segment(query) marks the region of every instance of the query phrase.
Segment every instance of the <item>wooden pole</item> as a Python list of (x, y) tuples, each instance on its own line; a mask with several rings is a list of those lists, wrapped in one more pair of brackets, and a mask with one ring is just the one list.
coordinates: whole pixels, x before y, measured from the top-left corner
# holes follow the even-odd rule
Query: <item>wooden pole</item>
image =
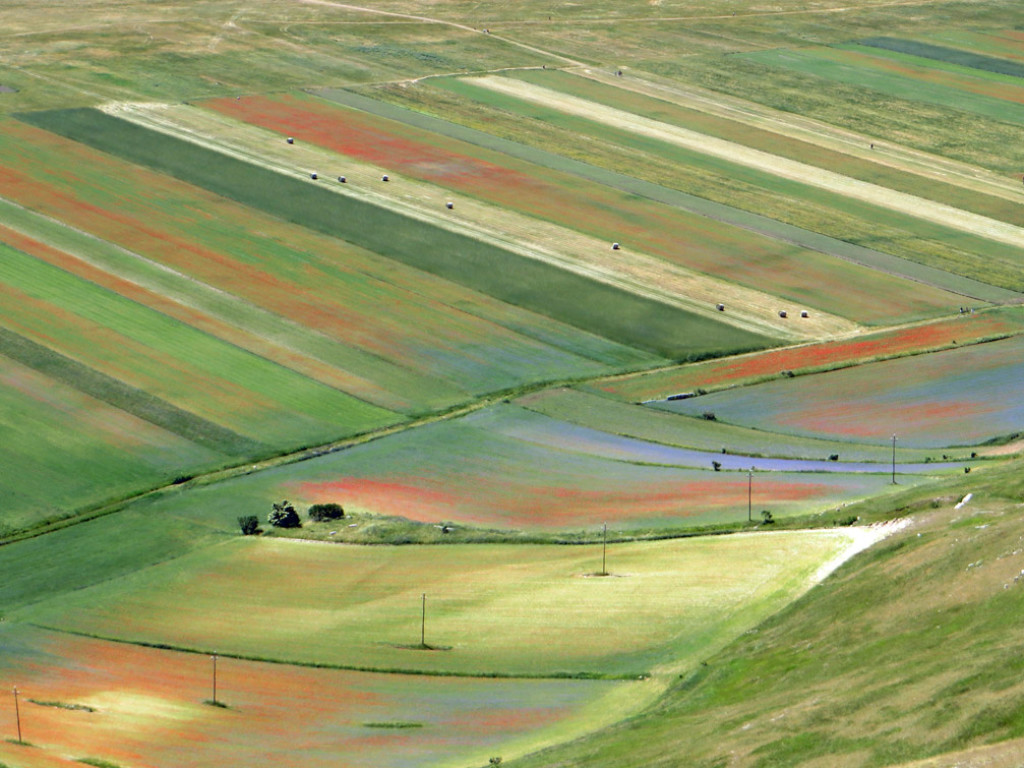
[(425, 614), (426, 596), (424, 592), (422, 595), (421, 622), (421, 646), (426, 647), (425, 638)]
[(896, 455), (896, 445), (897, 437), (894, 433), (892, 436), (892, 481), (891, 481), (893, 485), (897, 484), (895, 475)]
[(13, 693), (16, 713), (16, 717), (18, 738), (18, 744), (22, 743), (22, 732), (20, 722), (20, 712), (18, 699), (19, 693), (17, 687), (13, 687)]
[(605, 522), (603, 525), (603, 541), (602, 560), (602, 564), (601, 575), (607, 575), (606, 562), (607, 534), (607, 525)]
[(752, 522), (752, 479), (753, 467), (748, 472), (748, 522)]
[(212, 664), (212, 702), (217, 705), (217, 655), (215, 654), (211, 656)]

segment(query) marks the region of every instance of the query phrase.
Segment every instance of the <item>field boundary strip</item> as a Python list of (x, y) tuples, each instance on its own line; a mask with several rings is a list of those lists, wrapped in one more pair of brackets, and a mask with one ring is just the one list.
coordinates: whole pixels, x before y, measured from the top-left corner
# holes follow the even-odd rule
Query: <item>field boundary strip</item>
[[(382, 255), (598, 335), (676, 360), (764, 347), (775, 342), (770, 337), (725, 324), (692, 311), (632, 293), (622, 288), (580, 275), (481, 240), (420, 221), (360, 199), (336, 194), (297, 176), (283, 174), (199, 144), (90, 109), (22, 114), (22, 120), (173, 176), (294, 223), (354, 243)], [(591, 300), (584, 302), (577, 300), (586, 294)]]
[(283, 659), (257, 655), (208, 650), (186, 646), (141, 640), (133, 640), (32, 622), (28, 626), (54, 633), (81, 637), (119, 644), (198, 655), (210, 656), (216, 653), (218, 657), (254, 662), (305, 668), (425, 677), (446, 677), (488, 679), (634, 681), (647, 680), (651, 673), (629, 673), (559, 672), (543, 673), (481, 672), (450, 670), (428, 670), (420, 668), (403, 668), (381, 667)]
[(551, 108), (569, 114), (666, 142), (694, 151), (838, 194), (896, 212), (993, 241), (1017, 247), (1024, 241), (1024, 228), (856, 179), (711, 136), (627, 112), (522, 81), (495, 76), (473, 77), (472, 83), (504, 95)]
[(1022, 294), (890, 254), (837, 239), (763, 216), (613, 171), (485, 133), (476, 129), (347, 90), (331, 89), (313, 91), (317, 96), (339, 104), (461, 140), (554, 170), (565, 172), (585, 179), (764, 236), (770, 239), (791, 244), (883, 272), (981, 301), (996, 303), (1023, 299)]

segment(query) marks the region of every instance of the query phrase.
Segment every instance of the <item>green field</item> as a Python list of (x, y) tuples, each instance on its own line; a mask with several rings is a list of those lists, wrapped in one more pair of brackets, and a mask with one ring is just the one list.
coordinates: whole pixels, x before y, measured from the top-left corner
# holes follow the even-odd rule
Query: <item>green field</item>
[[(0, 5), (0, 316), (0, 678), (21, 708), (3, 715), (0, 768), (251, 766), (626, 768), (1019, 768), (1024, 732), (1022, 649), (1022, 352), (1024, 8), (1018, 0), (756, 4), (742, 0), (599, 0), (589, 3), (386, 0), (365, 7), (327, 1), (203, 0), (187, 3), (12, 1)], [(275, 528), (268, 513), (288, 499), (302, 526)], [(341, 504), (345, 516), (314, 523), (313, 504)]]
[[(673, 359), (691, 359), (767, 346), (772, 340), (628, 293), (615, 287), (577, 276), (471, 238), (411, 220), (399, 214), (347, 197), (340, 197), (303, 182), (91, 110), (33, 113), (22, 117), (32, 123), (182, 179), (214, 192), (321, 232), (346, 239), (381, 254), (483, 292), (514, 305), (521, 306), (617, 341)], [(569, 299), (578, 295), (588, 296), (586, 304)]]
[[(247, 657), (360, 669), (427, 671), (455, 674), (535, 676), (634, 676), (689, 666), (699, 657), (769, 615), (805, 588), (818, 566), (841, 550), (847, 535), (833, 532), (785, 533), (612, 546), (607, 554), (610, 577), (587, 577), (601, 570), (601, 547), (489, 546), (430, 548), (356, 548), (278, 540), (235, 540), (86, 590), (46, 600), (11, 617), (36, 624), (93, 635)], [(421, 634), (422, 594), (427, 594), (428, 627)], [(417, 649), (423, 636), (431, 649)]]

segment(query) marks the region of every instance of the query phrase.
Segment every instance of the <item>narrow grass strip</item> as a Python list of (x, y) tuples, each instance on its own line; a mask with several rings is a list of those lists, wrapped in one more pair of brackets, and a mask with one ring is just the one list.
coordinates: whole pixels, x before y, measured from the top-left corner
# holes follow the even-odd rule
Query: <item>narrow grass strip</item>
[(265, 445), (175, 406), (156, 396), (122, 382), (7, 329), (0, 328), (0, 353), (47, 376), (199, 445), (232, 457), (253, 456), (267, 452)]
[(461, 234), (423, 223), (379, 206), (328, 191), (298, 176), (288, 177), (192, 143), (133, 124), (93, 109), (73, 109), (31, 113), (18, 116), (26, 122), (154, 169), (294, 223), (336, 237), (510, 303), (611, 339), (670, 359), (689, 360), (767, 347), (775, 340), (682, 310), (508, 251)]
[(933, 60), (973, 69), (1020, 78), (1024, 78), (1024, 64), (1009, 60), (958, 49), (911, 40), (884, 36), (878, 36), (857, 41), (862, 45)]
[(170, 644), (130, 640), (33, 623), (31, 626), (51, 632), (87, 638), (125, 645), (207, 656), (215, 654), (221, 658), (306, 668), (431, 677), (449, 677), (495, 679), (527, 679), (531, 680), (554, 679), (595, 680), (643, 680), (649, 677), (649, 673), (634, 674), (616, 674), (579, 671), (569, 671), (532, 674), (479, 671), (435, 671), (412, 668), (380, 667), (301, 661), (255, 655), (230, 653)]

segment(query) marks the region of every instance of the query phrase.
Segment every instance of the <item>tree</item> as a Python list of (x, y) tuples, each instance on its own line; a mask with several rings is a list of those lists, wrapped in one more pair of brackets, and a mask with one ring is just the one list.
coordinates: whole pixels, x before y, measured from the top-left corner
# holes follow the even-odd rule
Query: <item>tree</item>
[(321, 522), (327, 520), (343, 519), (345, 515), (343, 507), (339, 504), (335, 503), (323, 503), (311, 505), (308, 511), (309, 518), (315, 522)]
[(294, 528), (301, 527), (301, 521), (295, 508), (289, 501), (286, 500), (273, 504), (273, 508), (268, 517), (268, 521), (272, 526), (286, 528)]
[(245, 515), (238, 517), (238, 523), (243, 535), (256, 535), (259, 531), (259, 523), (257, 515)]
[(767, 525), (774, 523), (774, 519), (772, 513), (768, 510), (762, 510), (761, 515), (763, 519), (763, 524)]

